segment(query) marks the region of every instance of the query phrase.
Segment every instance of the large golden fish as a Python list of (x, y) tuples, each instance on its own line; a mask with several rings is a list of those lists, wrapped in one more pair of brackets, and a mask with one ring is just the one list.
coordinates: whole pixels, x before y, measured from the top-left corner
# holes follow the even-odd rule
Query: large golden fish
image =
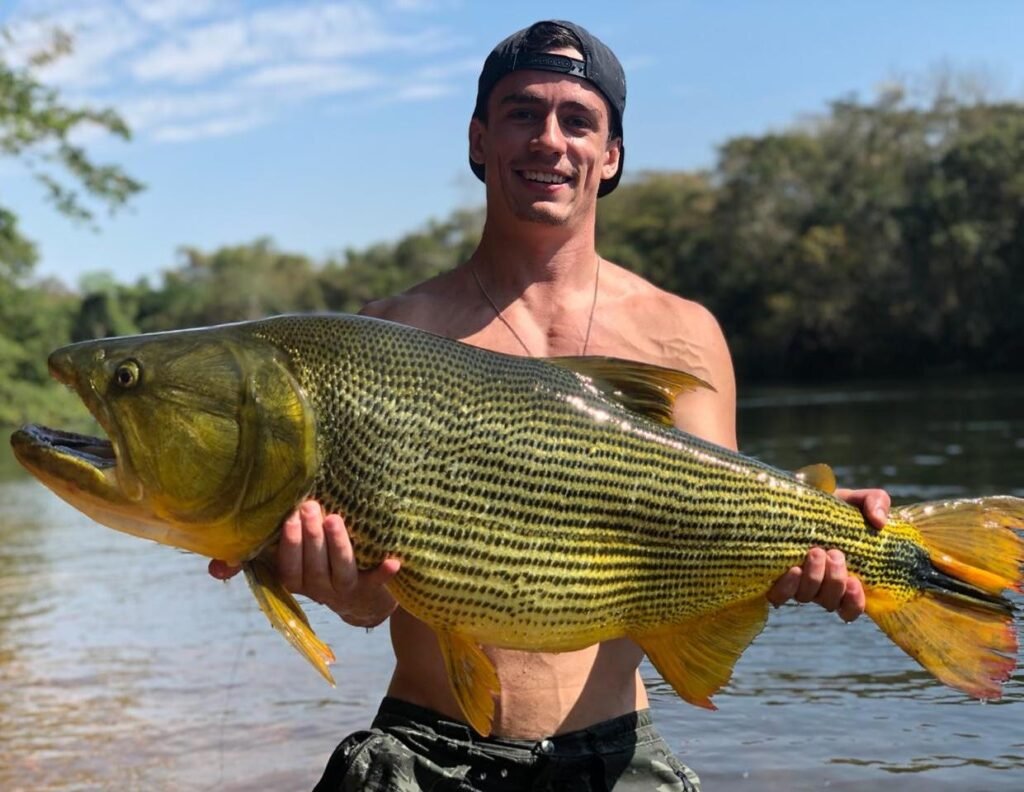
[(436, 631), (456, 696), (470, 725), (489, 733), (499, 680), (480, 645), (560, 652), (625, 635), (637, 642), (681, 697), (702, 707), (728, 681), (735, 661), (766, 623), (768, 587), (812, 546), (841, 549), (866, 588), (868, 613), (887, 635), (942, 681), (976, 697), (995, 699), (1016, 665), (1017, 637), (1006, 588), (1021, 590), (1024, 543), (1011, 527), (1024, 524), (1024, 501), (1004, 496), (896, 508), (883, 531), (869, 529), (859, 511), (834, 497), (830, 471), (821, 465), (798, 477), (680, 432), (669, 424), (674, 398), (681, 390), (708, 385), (684, 373), (606, 358), (530, 359), (496, 354), (389, 322), (347, 315), (287, 316), (210, 328), (86, 342), (58, 350), (49, 358), (53, 376), (75, 389), (106, 432), (109, 441), (27, 425), (11, 438), (18, 459), (47, 486), (90, 517), (110, 527), (207, 556), (241, 563), (266, 615), (328, 679), (332, 651), (314, 635), (296, 601), (277, 583), (270, 553), (282, 519), (306, 496), (344, 515), (363, 569), (395, 556), (403, 565), (388, 587), (401, 605)]

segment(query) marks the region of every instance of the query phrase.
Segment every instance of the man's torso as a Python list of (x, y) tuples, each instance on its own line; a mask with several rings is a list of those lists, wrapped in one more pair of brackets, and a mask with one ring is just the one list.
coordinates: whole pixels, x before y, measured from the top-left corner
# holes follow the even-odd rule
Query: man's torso
[[(368, 306), (365, 312), (499, 352), (546, 357), (586, 354), (624, 358), (685, 370), (710, 381), (716, 390), (682, 396), (677, 413), (677, 426), (712, 441), (735, 448), (735, 400), (731, 366), (718, 325), (702, 307), (660, 291), (643, 279), (604, 261), (598, 296), (583, 292), (549, 303), (560, 307), (557, 312), (545, 311), (543, 287), (504, 305), (492, 305), (465, 266), (442, 275), (406, 293)], [(498, 736), (533, 739), (577, 729), (647, 707), (647, 698), (637, 670), (644, 653), (632, 641), (621, 639), (575, 651), (556, 654), (530, 653), (485, 647), (502, 683), (492, 732)], [(428, 626), (401, 609), (391, 616), (390, 628), (397, 663), (388, 694), (454, 718), (460, 717), (435, 636)]]

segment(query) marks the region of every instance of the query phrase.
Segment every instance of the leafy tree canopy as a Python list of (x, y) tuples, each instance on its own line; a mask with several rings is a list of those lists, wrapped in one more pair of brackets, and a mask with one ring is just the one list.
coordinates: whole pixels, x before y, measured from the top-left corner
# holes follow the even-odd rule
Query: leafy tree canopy
[[(123, 120), (113, 109), (68, 105), (57, 90), (42, 83), (37, 75), (39, 69), (70, 53), (73, 45), (70, 36), (55, 30), (48, 45), (32, 55), (21, 66), (10, 63), (3, 53), (13, 43), (9, 32), (0, 27), (0, 156), (21, 162), (42, 186), (46, 197), (59, 212), (76, 221), (92, 222), (95, 214), (94, 204), (106, 205), (112, 212), (123, 205), (143, 187), (117, 166), (96, 164), (90, 159), (82, 145), (75, 141), (75, 133), (97, 126), (106, 132), (126, 140), (130, 139), (130, 130)], [(33, 245), (20, 234), (15, 213), (8, 207), (0, 206), (0, 275), (22, 277), (28, 272), (36, 256)]]
[[(68, 105), (57, 90), (40, 82), (38, 70), (71, 51), (71, 38), (57, 30), (47, 46), (16, 65), (5, 56), (13, 42), (9, 33), (0, 27), (0, 157), (16, 161), (28, 169), (58, 212), (77, 222), (93, 222), (96, 204), (116, 210), (143, 187), (117, 166), (93, 163), (75, 135), (89, 127), (97, 127), (126, 140), (130, 137), (128, 126), (113, 110)], [(28, 418), (25, 414), (31, 407), (34, 421), (59, 417), (75, 409), (71, 395), (50, 385), (45, 361), (50, 350), (67, 341), (79, 307), (79, 299), (55, 283), (30, 284), (30, 276), (37, 257), (36, 247), (20, 230), (16, 211), (0, 204), (0, 423), (14, 423)]]

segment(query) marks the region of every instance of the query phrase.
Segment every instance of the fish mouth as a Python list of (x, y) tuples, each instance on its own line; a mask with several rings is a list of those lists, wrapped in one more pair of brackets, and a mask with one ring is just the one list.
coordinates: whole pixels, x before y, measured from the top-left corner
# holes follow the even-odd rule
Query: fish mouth
[(51, 377), (77, 395), (105, 436), (79, 433), (37, 424), (28, 424), (10, 435), (14, 456), (45, 485), (66, 500), (77, 500), (85, 497), (94, 502), (122, 503), (141, 500), (142, 489), (132, 472), (123, 449), (116, 423), (97, 394), (86, 372), (103, 363), (106, 353), (103, 349), (92, 349), (88, 343), (63, 347), (52, 352), (47, 362)]
[(132, 484), (132, 476), (126, 476), (124, 460), (119, 453), (117, 435), (102, 403), (92, 391), (87, 378), (80, 377), (81, 361), (76, 358), (75, 347), (66, 347), (51, 354), (48, 363), (50, 373), (60, 383), (76, 393), (106, 436), (93, 436), (36, 424), (25, 425), (11, 436), (12, 447), (17, 460), (44, 484), (73, 505), (84, 499), (94, 503), (122, 504), (129, 500), (137, 500), (141, 493), (127, 494), (125, 484)]
[(26, 435), (21, 441), (35, 447), (37, 451), (63, 458), (70, 458), (99, 469), (116, 468), (117, 458), (113, 443), (106, 439), (57, 429), (31, 423), (21, 428), (17, 434)]
[(30, 423), (14, 432), (10, 438), (14, 454), (19, 462), (49, 488), (75, 505), (82, 499), (97, 503), (124, 503), (126, 498), (118, 476), (118, 461), (114, 444), (105, 438), (65, 431)]

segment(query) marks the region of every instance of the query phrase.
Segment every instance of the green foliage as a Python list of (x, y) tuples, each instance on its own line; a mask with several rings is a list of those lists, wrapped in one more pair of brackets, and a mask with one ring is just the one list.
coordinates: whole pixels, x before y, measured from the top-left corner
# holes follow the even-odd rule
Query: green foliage
[[(74, 220), (91, 222), (95, 213), (89, 201), (117, 209), (142, 187), (116, 166), (93, 164), (82, 147), (72, 142), (73, 134), (93, 126), (127, 140), (130, 131), (114, 110), (67, 106), (57, 91), (40, 83), (35, 70), (70, 52), (71, 39), (57, 31), (48, 47), (29, 58), (25, 66), (11, 66), (0, 51), (0, 157), (13, 159), (29, 169), (58, 211)], [(22, 235), (15, 212), (0, 204), (0, 425), (28, 420), (60, 420), (82, 415), (76, 400), (47, 377), (46, 359), (50, 350), (68, 341), (74, 327), (78, 335), (114, 327), (131, 328), (115, 310), (105, 323), (76, 324), (75, 314), (80, 313), (77, 298), (54, 283), (31, 284), (30, 280), (37, 253), (34, 244)], [(0, 27), (0, 46), (10, 42), (10, 36)]]
[(140, 330), (147, 331), (237, 321), (292, 311), (321, 311), (324, 306), (313, 263), (302, 255), (279, 252), (269, 239), (260, 239), (250, 244), (222, 248), (209, 254), (190, 247), (180, 249), (181, 264), (165, 273), (163, 288), (159, 291), (139, 290), (135, 299), (122, 294), (122, 302), (139, 301), (134, 320)]
[[(117, 166), (96, 164), (87, 155), (83, 147), (72, 142), (73, 133), (94, 126), (123, 139), (130, 139), (130, 131), (121, 117), (110, 108), (74, 107), (67, 105), (56, 89), (44, 85), (36, 76), (36, 69), (70, 53), (73, 41), (65, 34), (56, 30), (49, 46), (31, 57), (24, 67), (11, 66), (0, 56), (0, 155), (21, 162), (43, 186), (46, 197), (62, 213), (75, 220), (91, 221), (95, 213), (85, 199), (97, 201), (115, 211), (143, 187)], [(0, 42), (9, 42), (9, 34), (0, 28)]]
[(677, 185), (665, 191), (665, 175), (648, 177), (607, 199), (599, 231), (602, 250), (625, 261), (667, 288), (705, 303), (720, 317), (730, 339), (739, 372), (750, 378), (809, 376), (869, 376), (927, 369), (1020, 369), (1024, 342), (1024, 189), (1024, 107), (1011, 103), (960, 102), (941, 94), (928, 107), (911, 106), (901, 91), (892, 89), (868, 105), (849, 100), (833, 102), (827, 117), (783, 133), (733, 139), (725, 144), (703, 191), (695, 191), (694, 175), (679, 174)]
[(424, 230), (407, 235), (396, 244), (378, 244), (361, 252), (346, 250), (343, 261), (330, 261), (318, 277), (326, 305), (333, 310), (357, 311), (366, 303), (401, 291), (423, 280), (455, 266), (468, 258), (478, 242), (483, 220), (482, 211), (456, 211), (447, 221), (430, 223)]
[[(716, 204), (715, 191), (706, 173), (649, 173), (621, 187), (601, 202), (598, 220), (598, 234), (604, 256), (657, 283), (667, 290), (681, 294), (710, 296), (714, 274), (705, 264), (711, 263), (711, 217)], [(680, 261), (693, 262), (693, 266), (683, 268), (678, 266)]]
[(84, 411), (70, 392), (56, 386), (48, 377), (47, 357), (53, 349), (67, 342), (71, 320), (78, 299), (55, 283), (38, 284), (30, 288), (16, 285), (9, 279), (0, 278), (0, 363), (0, 425), (13, 425), (31, 421), (65, 422), (71, 419), (80, 424)]
[[(705, 304), (720, 318), (732, 347), (738, 372), (743, 379), (906, 374), (929, 370), (1022, 369), (1024, 358), (1024, 105), (957, 100), (943, 93), (927, 106), (911, 104), (900, 90), (891, 90), (868, 104), (846, 99), (832, 103), (824, 116), (787, 131), (732, 139), (722, 146), (715, 168), (705, 172), (640, 174), (599, 204), (598, 245), (603, 254), (674, 292)], [(483, 211), (458, 211), (398, 240), (317, 262), (261, 239), (208, 252), (185, 246), (157, 288), (143, 280), (128, 287), (101, 273), (82, 279), (79, 295), (27, 280), (36, 251), (17, 232), (16, 217), (0, 211), (0, 422), (18, 421), (29, 404), (33, 419), (68, 412), (68, 403), (43, 387), (46, 353), (66, 340), (212, 324), (292, 311), (356, 310), (369, 301), (392, 294), (465, 261), (479, 240)]]

